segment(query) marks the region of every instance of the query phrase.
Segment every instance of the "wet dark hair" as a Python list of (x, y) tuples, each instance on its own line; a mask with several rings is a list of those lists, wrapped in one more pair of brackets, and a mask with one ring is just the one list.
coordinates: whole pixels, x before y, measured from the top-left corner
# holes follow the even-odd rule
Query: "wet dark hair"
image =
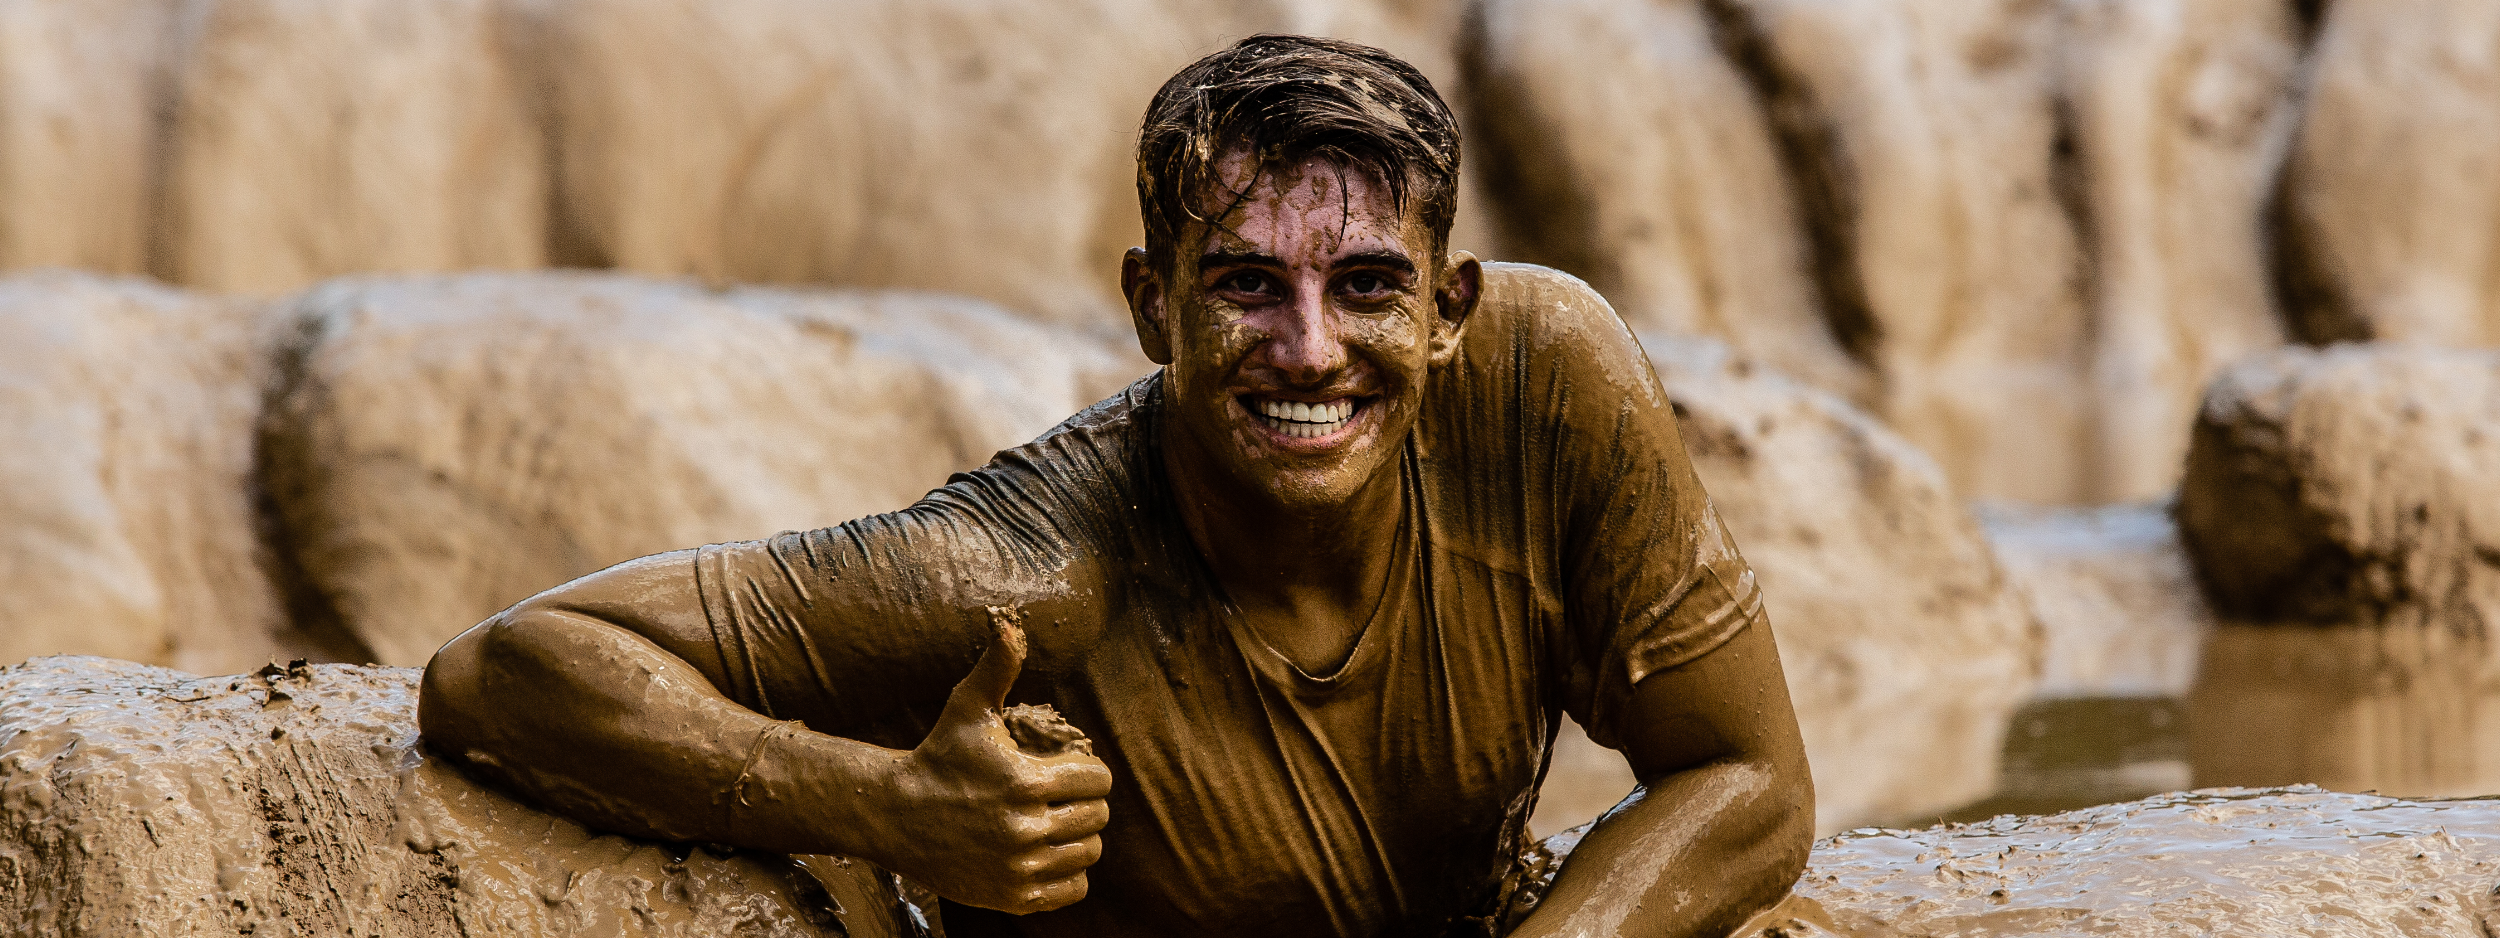
[(1161, 87), (1146, 111), (1139, 142), (1137, 185), (1149, 256), (1156, 268), (1170, 272), (1176, 240), (1189, 222), (1214, 223), (1244, 194), (1221, 206), (1200, 206), (1200, 195), (1224, 191), (1214, 176), (1217, 159), (1238, 148), (1250, 155), (1252, 178), (1317, 157), (1362, 170), (1387, 187), (1395, 210), (1405, 212), (1411, 199), (1420, 209), (1438, 250), (1445, 247), (1455, 212), (1461, 141), (1453, 114), (1425, 77), (1405, 61), (1377, 48), (1335, 39), (1265, 34), (1251, 37), (1182, 69)]

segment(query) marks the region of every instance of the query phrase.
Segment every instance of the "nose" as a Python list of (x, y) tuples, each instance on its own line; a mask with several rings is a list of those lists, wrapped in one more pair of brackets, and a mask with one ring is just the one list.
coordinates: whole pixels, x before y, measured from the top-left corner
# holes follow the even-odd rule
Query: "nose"
[(1348, 357), (1320, 288), (1295, 289), (1290, 300), (1277, 306), (1277, 317), (1265, 347), (1265, 357), (1283, 380), (1294, 385), (1318, 385), (1328, 383), (1345, 365)]

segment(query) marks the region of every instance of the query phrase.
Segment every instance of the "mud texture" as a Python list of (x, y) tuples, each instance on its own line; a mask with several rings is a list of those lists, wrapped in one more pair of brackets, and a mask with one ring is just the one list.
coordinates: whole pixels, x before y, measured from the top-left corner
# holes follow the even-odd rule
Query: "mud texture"
[(2038, 682), (2043, 633), (2031, 610), (2009, 581), (1970, 510), (1956, 497), (1936, 463), (1906, 439), (1847, 402), (1731, 355), (1718, 343), (1649, 335), (1642, 340), (1678, 413), (1681, 436), (1709, 496), (1757, 572), (1815, 774), (1818, 829), (1823, 832), (1948, 809), (1980, 799), (1994, 789), (2006, 721)]
[(419, 746), (414, 719), (416, 671), (330, 665), (272, 665), (253, 674), (203, 678), (167, 669), (90, 657), (49, 657), (0, 671), (0, 916), (18, 934), (58, 936), (191, 935), (527, 936), (600, 935), (872, 936), (907, 934), (902, 910), (882, 875), (851, 861), (810, 857), (805, 869), (784, 857), (603, 836), (481, 788)]
[(626, 559), (667, 549), (813, 527), (900, 507), (999, 449), (1025, 440), (1144, 370), (1084, 336), (1035, 326), (975, 300), (923, 294), (741, 290), (720, 292), (620, 275), (534, 274), (335, 282), (287, 303), (274, 400), (262, 429), (267, 475), (286, 547), (333, 618), (383, 664), (420, 665), (452, 634), (537, 591)]
[(2492, 889), (2500, 879), (2500, 799), (2416, 802), (2300, 787), (2285, 789), (2206, 789), (2038, 817), (2012, 817), (1912, 831), (1866, 829), (1841, 834), (1819, 844), (1796, 893), (1819, 903), (1844, 934), (1866, 938), (2054, 938), (2058, 936), (2257, 935), (2314, 938), (2461, 938), (2500, 930)]

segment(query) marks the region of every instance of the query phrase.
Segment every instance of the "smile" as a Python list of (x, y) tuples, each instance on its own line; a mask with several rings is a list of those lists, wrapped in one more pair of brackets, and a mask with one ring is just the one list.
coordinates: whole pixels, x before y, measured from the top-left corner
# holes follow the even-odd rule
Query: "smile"
[(1262, 398), (1244, 398), (1250, 410), (1270, 429), (1285, 436), (1304, 439), (1325, 437), (1345, 429), (1359, 409), (1355, 399), (1349, 398), (1313, 403)]

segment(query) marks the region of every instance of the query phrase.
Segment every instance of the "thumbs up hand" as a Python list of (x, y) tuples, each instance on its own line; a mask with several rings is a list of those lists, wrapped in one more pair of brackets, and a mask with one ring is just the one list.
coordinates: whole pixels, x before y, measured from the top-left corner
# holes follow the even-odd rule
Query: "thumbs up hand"
[(958, 903), (1021, 914), (1058, 908), (1082, 899), (1088, 890), (1085, 872), (1101, 855), (1100, 831), (1107, 823), (1111, 773), (1104, 763), (1079, 747), (1042, 757), (1020, 750), (1000, 712), (1027, 654), (1025, 636), (1011, 611), (992, 609), (996, 635), (971, 672), (954, 689), (933, 731), (906, 757), (896, 778), (898, 805), (906, 813), (896, 825), (906, 836), (881, 859), (887, 867)]

